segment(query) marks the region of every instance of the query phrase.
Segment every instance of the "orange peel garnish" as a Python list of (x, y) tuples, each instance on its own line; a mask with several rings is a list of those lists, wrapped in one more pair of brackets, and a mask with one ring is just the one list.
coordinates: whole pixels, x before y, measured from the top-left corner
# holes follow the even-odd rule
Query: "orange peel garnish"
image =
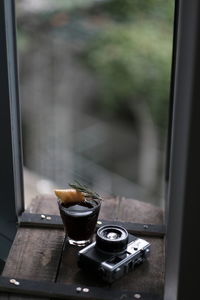
[(54, 190), (55, 195), (62, 201), (60, 202), (66, 203), (64, 204), (71, 203), (77, 203), (85, 200), (85, 198), (82, 192), (80, 192), (74, 189), (58, 189)]

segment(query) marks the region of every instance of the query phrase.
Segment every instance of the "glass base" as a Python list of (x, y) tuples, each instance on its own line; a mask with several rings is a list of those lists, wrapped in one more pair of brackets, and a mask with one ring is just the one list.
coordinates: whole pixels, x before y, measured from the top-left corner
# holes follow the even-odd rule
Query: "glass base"
[(71, 239), (68, 237), (67, 240), (71, 246), (72, 245), (82, 247), (87, 245), (91, 243), (93, 241), (91, 239), (87, 240), (83, 240), (79, 241)]

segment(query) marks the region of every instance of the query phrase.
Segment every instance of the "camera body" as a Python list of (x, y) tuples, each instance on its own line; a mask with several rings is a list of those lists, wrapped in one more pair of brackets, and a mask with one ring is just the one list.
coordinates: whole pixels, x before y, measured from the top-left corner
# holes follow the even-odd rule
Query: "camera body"
[(128, 233), (124, 227), (112, 225), (107, 225), (99, 228), (97, 232), (96, 241), (88, 246), (79, 251), (79, 255), (78, 262), (79, 267), (87, 270), (94, 271), (105, 281), (111, 283), (125, 274), (134, 269), (134, 267), (146, 260), (150, 253), (150, 244), (146, 241)]

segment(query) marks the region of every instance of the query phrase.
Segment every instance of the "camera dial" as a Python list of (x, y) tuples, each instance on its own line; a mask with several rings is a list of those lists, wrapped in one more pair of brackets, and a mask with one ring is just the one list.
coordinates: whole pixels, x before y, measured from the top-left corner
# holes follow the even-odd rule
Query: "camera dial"
[(126, 229), (120, 226), (114, 225), (107, 225), (100, 227), (97, 232), (96, 239), (96, 245), (97, 249), (102, 251), (105, 252), (113, 254), (114, 253), (119, 253), (123, 252), (127, 248), (128, 240), (128, 233)]

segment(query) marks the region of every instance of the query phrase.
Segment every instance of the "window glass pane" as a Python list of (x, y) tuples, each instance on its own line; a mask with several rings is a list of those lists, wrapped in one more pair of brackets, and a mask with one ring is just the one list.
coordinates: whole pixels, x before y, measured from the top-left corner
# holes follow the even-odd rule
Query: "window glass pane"
[(54, 187), (67, 188), (70, 181), (79, 180), (103, 195), (117, 195), (149, 202), (163, 207), (166, 136), (171, 62), (173, 15), (173, 1), (149, 0), (65, 0), (61, 1), (45, 0), (22, 0), (16, 2), (18, 37), (20, 84), (25, 175), (25, 194), (27, 203), (37, 193), (51, 193)]

